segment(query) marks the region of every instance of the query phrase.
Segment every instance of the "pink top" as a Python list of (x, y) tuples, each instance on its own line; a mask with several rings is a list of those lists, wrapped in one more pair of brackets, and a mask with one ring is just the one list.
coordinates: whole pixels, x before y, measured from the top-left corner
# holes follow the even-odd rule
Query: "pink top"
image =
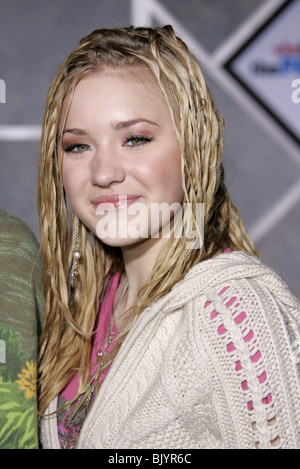
[[(91, 363), (96, 363), (98, 351), (103, 349), (113, 310), (113, 304), (115, 295), (119, 282), (121, 272), (116, 272), (109, 280), (103, 300), (101, 304), (98, 319), (91, 357)], [(58, 413), (57, 417), (58, 427), (58, 434), (61, 447), (67, 449), (76, 447), (82, 425), (86, 416), (84, 409), (76, 414), (69, 424), (65, 420), (75, 408), (77, 403), (76, 401), (68, 410), (64, 410)], [(74, 398), (77, 392), (79, 384), (79, 378), (77, 373), (59, 396), (58, 408), (63, 407)], [(112, 343), (107, 345), (105, 352), (106, 356), (112, 350), (116, 342), (113, 339)], [(102, 372), (99, 381), (100, 386), (108, 372), (109, 367)], [(112, 332), (113, 336), (117, 332), (115, 324), (112, 324)], [(97, 368), (96, 364), (91, 369), (91, 377)]]

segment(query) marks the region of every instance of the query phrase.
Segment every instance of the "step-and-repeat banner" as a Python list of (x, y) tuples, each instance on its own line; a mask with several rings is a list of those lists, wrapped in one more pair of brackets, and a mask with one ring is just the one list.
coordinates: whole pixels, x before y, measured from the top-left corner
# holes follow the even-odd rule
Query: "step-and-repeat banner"
[(262, 27), (235, 53), (225, 65), (227, 69), (277, 121), (288, 133), (293, 139), (300, 143), (300, 0), (291, 0), (284, 3)]

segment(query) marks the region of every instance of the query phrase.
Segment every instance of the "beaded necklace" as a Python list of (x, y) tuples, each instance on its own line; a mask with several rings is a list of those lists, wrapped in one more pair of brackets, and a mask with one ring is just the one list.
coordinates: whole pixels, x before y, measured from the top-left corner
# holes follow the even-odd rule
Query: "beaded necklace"
[(66, 419), (66, 426), (70, 423), (81, 410), (85, 409), (85, 414), (87, 415), (90, 405), (93, 400), (99, 389), (99, 380), (101, 375), (103, 371), (104, 366), (107, 364), (107, 360), (103, 360), (107, 353), (107, 348), (112, 342), (117, 331), (113, 332), (113, 319), (115, 318), (115, 314), (128, 288), (128, 282), (126, 282), (125, 286), (115, 308), (112, 316), (110, 320), (110, 324), (107, 332), (105, 341), (103, 346), (97, 353), (98, 359), (101, 359), (101, 362), (91, 377), (89, 383), (85, 392), (79, 396), (77, 404), (75, 408)]

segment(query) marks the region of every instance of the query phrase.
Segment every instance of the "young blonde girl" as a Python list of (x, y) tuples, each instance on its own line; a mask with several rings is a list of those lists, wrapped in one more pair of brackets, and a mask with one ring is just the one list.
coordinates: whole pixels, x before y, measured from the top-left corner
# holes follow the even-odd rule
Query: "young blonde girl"
[[(170, 26), (160, 28), (126, 28), (97, 30), (82, 40), (59, 70), (49, 91), (43, 126), (39, 175), (39, 209), (46, 303), (40, 353), (39, 383), (40, 387), (41, 436), (44, 447), (155, 448), (214, 448), (297, 447), (299, 443), (299, 415), (300, 391), (297, 366), (297, 348), (299, 344), (299, 304), (279, 278), (261, 263), (225, 186), (223, 165), (221, 161), (223, 120), (216, 109), (197, 62)], [(101, 81), (108, 74), (114, 79), (130, 80), (152, 89), (168, 109), (181, 156), (182, 206), (192, 210), (181, 226), (180, 236), (175, 236), (175, 224), (168, 238), (161, 242), (152, 266), (142, 287), (133, 297), (124, 247), (121, 243), (106, 243), (80, 213), (74, 215), (73, 198), (64, 179), (70, 150), (63, 143), (69, 114), (81, 88), (96, 77)], [(101, 333), (105, 339), (116, 333), (117, 338), (108, 348), (104, 339), (96, 357), (96, 367), (92, 359), (101, 317), (108, 293), (115, 280), (110, 325)], [(75, 379), (77, 388), (68, 403), (61, 399), (64, 391)], [(199, 227), (196, 212), (197, 203), (203, 207), (203, 226)], [(200, 230), (193, 249), (186, 247), (191, 234)], [(64, 432), (60, 433), (60, 424), (65, 417)], [(81, 150), (86, 152), (92, 148), (84, 143)], [(118, 329), (111, 325), (116, 319), (118, 309)], [(57, 417), (63, 402), (63, 417)]]

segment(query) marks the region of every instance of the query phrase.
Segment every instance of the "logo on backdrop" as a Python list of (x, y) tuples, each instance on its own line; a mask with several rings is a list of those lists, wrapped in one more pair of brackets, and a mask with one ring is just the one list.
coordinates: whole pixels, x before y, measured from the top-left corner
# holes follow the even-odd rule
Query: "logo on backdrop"
[(227, 62), (224, 66), (231, 74), (288, 133), (293, 139), (300, 143), (300, 130), (299, 107), (294, 105), (300, 103), (300, 0), (288, 0), (265, 23)]
[(299, 75), (300, 73), (300, 37), (299, 39), (299, 43), (285, 42), (280, 43), (273, 48), (272, 54), (270, 58), (262, 59), (256, 59), (250, 68), (250, 71), (255, 74), (276, 75), (292, 75), (295, 73)]

